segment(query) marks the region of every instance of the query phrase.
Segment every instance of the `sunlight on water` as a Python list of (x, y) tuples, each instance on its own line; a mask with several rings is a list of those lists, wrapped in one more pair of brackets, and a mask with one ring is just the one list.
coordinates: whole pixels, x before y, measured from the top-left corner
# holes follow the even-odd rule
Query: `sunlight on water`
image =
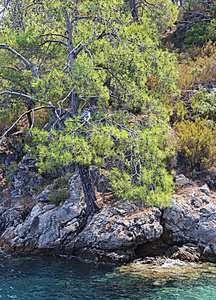
[(216, 272), (216, 268), (200, 273), (196, 278), (178, 277), (162, 281), (148, 276), (142, 276), (137, 272), (123, 272), (118, 269), (103, 265), (97, 265), (81, 262), (75, 259), (71, 259), (41, 256), (25, 257), (6, 255), (0, 255), (0, 299), (18, 299), (22, 300), (33, 299), (45, 299), (50, 300), (63, 299), (113, 299), (117, 300), (124, 299), (173, 299), (199, 300), (216, 299)]

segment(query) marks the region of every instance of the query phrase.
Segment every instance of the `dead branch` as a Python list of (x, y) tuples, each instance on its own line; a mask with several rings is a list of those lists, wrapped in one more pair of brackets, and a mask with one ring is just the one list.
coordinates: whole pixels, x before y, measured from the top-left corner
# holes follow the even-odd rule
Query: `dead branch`
[[(0, 138), (0, 140), (5, 137), (8, 133), (9, 132), (13, 129), (16, 124), (27, 114), (32, 113), (30, 112), (34, 111), (47, 108), (52, 108), (52, 106), (40, 106), (42, 107), (38, 107), (27, 111), (22, 114), (13, 124)], [(32, 129), (31, 127), (30, 131)]]
[(46, 41), (36, 46), (38, 47), (42, 46), (47, 43), (55, 43), (63, 45), (67, 47), (68, 46), (65, 42), (54, 40), (46, 40)]
[(5, 68), (13, 70), (21, 74), (23, 73), (19, 70), (13, 67), (7, 66), (0, 66), (0, 68)]
[(8, 5), (9, 5), (10, 0), (7, 0), (7, 1), (4, 7), (0, 12), (0, 14), (1, 14), (6, 10)]
[(22, 93), (7, 91), (2, 91), (4, 92), (0, 92), (0, 95), (8, 94), (12, 95), (19, 96), (26, 98), (30, 100), (36, 101), (47, 105), (50, 105), (50, 107), (54, 107), (53, 106), (46, 102), (42, 100), (37, 99), (33, 97)]
[(39, 78), (34, 66), (32, 66), (34, 65), (26, 60), (28, 59), (26, 59), (20, 54), (9, 46), (10, 45), (4, 44), (0, 44), (0, 49), (4, 49), (9, 51), (13, 53), (15, 55), (21, 60), (22, 60), (25, 65), (26, 65), (27, 69), (27, 70), (31, 70), (34, 76), (34, 77)]

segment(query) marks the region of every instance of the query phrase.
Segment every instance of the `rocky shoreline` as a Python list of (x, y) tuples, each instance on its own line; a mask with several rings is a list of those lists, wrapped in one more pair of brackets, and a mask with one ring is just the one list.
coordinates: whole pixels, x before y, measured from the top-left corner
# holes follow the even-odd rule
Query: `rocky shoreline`
[[(92, 216), (86, 216), (86, 206), (81, 181), (78, 173), (74, 172), (66, 186), (67, 192), (65, 201), (61, 201), (57, 204), (50, 203), (49, 196), (51, 192), (52, 185), (46, 186), (38, 196), (35, 187), (44, 185), (44, 180), (34, 169), (34, 162), (26, 155), (13, 171), (10, 187), (1, 192), (0, 205), (0, 247), (5, 250), (34, 254), (38, 253), (72, 255), (94, 261), (114, 263), (120, 263), (129, 262), (138, 258), (154, 257), (158, 256), (194, 262), (203, 261), (216, 262), (216, 210), (214, 192), (210, 191), (207, 185), (200, 187), (191, 185), (190, 181), (182, 175), (175, 177), (184, 189), (184, 193), (173, 195), (171, 206), (164, 209), (140, 207), (124, 199), (117, 201), (112, 197), (112, 193), (97, 192), (97, 204), (100, 210)], [(98, 191), (102, 190), (103, 179), (95, 181)]]

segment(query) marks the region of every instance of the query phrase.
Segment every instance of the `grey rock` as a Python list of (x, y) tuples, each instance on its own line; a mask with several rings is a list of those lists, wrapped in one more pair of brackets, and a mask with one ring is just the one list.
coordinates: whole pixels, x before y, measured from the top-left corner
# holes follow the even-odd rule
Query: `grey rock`
[(168, 250), (172, 253), (171, 254), (169, 257), (172, 259), (180, 259), (181, 261), (185, 261), (196, 262), (200, 261), (201, 256), (196, 245), (188, 244), (180, 247), (174, 246), (176, 247), (171, 247), (173, 248)]
[(198, 190), (200, 190), (200, 191), (204, 193), (208, 196), (212, 195), (211, 194), (210, 190), (207, 184), (206, 184)]
[[(28, 157), (19, 164), (11, 179), (11, 186), (4, 193), (10, 195), (9, 199), (0, 197), (0, 238), (1, 246), (7, 249), (33, 253), (48, 252), (75, 255), (96, 260), (113, 261), (120, 261), (124, 262), (136, 257), (136, 253), (146, 253), (145, 257), (153, 254), (147, 249), (163, 248), (166, 252), (167, 246), (174, 246), (169, 249), (168, 256), (172, 258), (191, 261), (197, 261), (201, 259), (216, 261), (216, 208), (207, 195), (198, 197), (195, 191), (190, 192), (190, 199), (188, 204), (178, 200), (172, 200), (172, 206), (168, 207), (162, 211), (156, 207), (146, 210), (131, 203), (125, 199), (101, 205), (101, 210), (92, 216), (86, 216), (86, 205), (81, 180), (78, 173), (73, 174), (68, 182), (68, 198), (57, 206), (47, 202), (52, 185), (47, 187), (36, 197), (31, 186), (44, 184), (44, 179), (36, 173), (29, 170), (27, 165), (32, 163)], [(159, 250), (154, 252), (156, 256)], [(27, 198), (30, 205), (27, 205)], [(22, 198), (26, 197), (25, 202)]]
[(188, 178), (187, 178), (182, 174), (178, 175), (175, 177), (176, 184), (177, 183), (181, 186), (187, 187), (191, 185), (191, 184)]
[(203, 196), (199, 197), (193, 198), (189, 200), (189, 203), (195, 207), (196, 208), (198, 208), (209, 203), (211, 203), (211, 199), (207, 196)]
[(196, 191), (195, 190), (191, 190), (189, 193), (190, 200), (191, 199), (192, 199), (196, 197), (197, 197)]
[(11, 175), (11, 183), (9, 188), (8, 189), (9, 194), (12, 198), (23, 197), (35, 196), (37, 193), (37, 187), (39, 186), (43, 186), (45, 182), (44, 178), (42, 176), (35, 172), (29, 171), (27, 167), (21, 163), (19, 163), (17, 169), (14, 170)]
[(69, 195), (68, 199), (63, 203), (58, 206), (46, 203), (47, 196), (49, 193), (50, 186), (46, 188), (36, 199), (40, 202), (34, 206), (29, 214), (22, 219), (13, 216), (15, 212), (15, 206), (12, 206), (10, 214), (11, 220), (7, 220), (3, 225), (1, 239), (12, 249), (19, 249), (19, 251), (30, 252), (51, 251), (69, 254), (75, 254), (79, 256), (90, 257), (97, 259), (104, 259), (108, 261), (125, 261), (134, 257), (134, 249), (140, 244), (150, 242), (160, 238), (163, 232), (163, 228), (160, 223), (161, 213), (158, 208), (154, 208), (152, 212), (141, 211), (134, 205), (125, 200), (117, 202), (111, 205), (105, 205), (100, 212), (91, 217), (86, 218), (86, 206), (81, 181), (78, 174), (74, 174), (69, 181), (68, 185)]
[(36, 171), (36, 172), (38, 171), (38, 167), (36, 165), (36, 161), (29, 153), (28, 151), (23, 157), (21, 163), (22, 165), (26, 166), (28, 170)]
[(51, 196), (51, 189), (53, 185), (50, 185), (48, 186), (38, 195), (36, 199), (41, 202), (48, 202), (48, 198), (50, 194)]
[[(164, 227), (165, 232), (169, 232), (169, 238), (173, 244), (179, 243), (183, 244), (187, 244), (188, 242), (193, 243), (197, 245), (200, 244), (205, 245), (200, 254), (202, 258), (205, 247), (209, 247), (209, 245), (214, 245), (211, 247), (216, 247), (216, 207), (211, 203), (206, 203), (204, 200), (201, 204), (205, 204), (199, 208), (193, 208), (186, 204), (177, 201), (173, 201), (173, 206), (165, 209), (163, 216)], [(211, 261), (213, 258), (214, 252), (211, 251)], [(207, 254), (205, 254), (205, 259), (207, 258)], [(214, 258), (216, 262), (216, 255)]]

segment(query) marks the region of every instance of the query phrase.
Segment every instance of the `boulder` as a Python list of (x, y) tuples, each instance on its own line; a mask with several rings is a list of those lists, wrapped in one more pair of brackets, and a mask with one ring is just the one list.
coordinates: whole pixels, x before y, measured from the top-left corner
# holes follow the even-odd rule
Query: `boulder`
[(192, 184), (191, 183), (187, 177), (186, 177), (182, 174), (175, 176), (175, 182), (181, 186), (182, 187), (188, 187)]
[(207, 198), (200, 197), (196, 199), (189, 199), (190, 203), (196, 204), (192, 206), (188, 204), (173, 200), (172, 206), (165, 209), (163, 215), (164, 227), (164, 231), (168, 233), (171, 243), (178, 245), (188, 244), (189, 242), (199, 246), (199, 250), (201, 257), (206, 260), (212, 261), (216, 261), (216, 234), (215, 236), (216, 228), (216, 208), (214, 204)]
[(204, 186), (199, 189), (199, 190), (208, 196), (212, 195), (211, 194), (210, 190), (207, 184), (204, 185)]

